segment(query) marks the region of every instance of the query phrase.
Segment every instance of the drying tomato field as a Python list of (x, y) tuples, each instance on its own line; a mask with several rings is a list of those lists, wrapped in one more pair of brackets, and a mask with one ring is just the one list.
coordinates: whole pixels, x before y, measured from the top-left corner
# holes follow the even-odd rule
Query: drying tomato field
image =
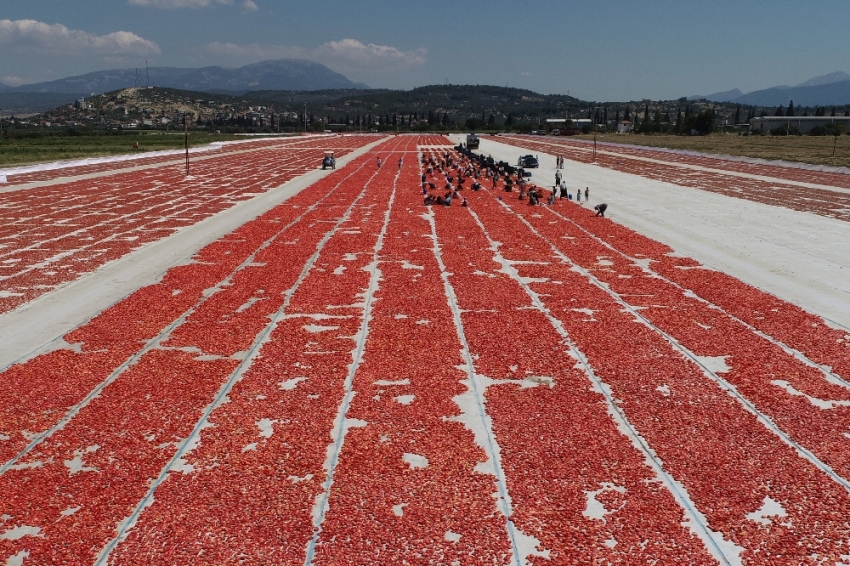
[(849, 221), (850, 213), (850, 175), (838, 173), (776, 166), (704, 156), (680, 154), (636, 146), (628, 146), (613, 144), (598, 144), (595, 161), (592, 144), (555, 138), (542, 141), (538, 136), (500, 136), (498, 141), (519, 147), (565, 157), (571, 160), (586, 163), (593, 162), (599, 166), (648, 178), (762, 203)]
[[(142, 170), (127, 171), (105, 177), (88, 178), (27, 189), (0, 191), (0, 313), (6, 312), (132, 251), (277, 186), (314, 168), (326, 150), (335, 150), (339, 157), (375, 139), (365, 136), (337, 138), (332, 142), (300, 139), (282, 142), (256, 142), (234, 150), (213, 152), (192, 166), (190, 178), (185, 177), (185, 163), (174, 164), (174, 156), (141, 160)], [(108, 171), (109, 163), (17, 175), (10, 178), (11, 187), (33, 181), (49, 181), (58, 177), (94, 175)], [(163, 166), (152, 168), (151, 164), (170, 163)]]
[[(176, 164), (0, 193), (1, 310), (10, 311), (113, 260), (315, 168), (326, 148), (353, 158), (294, 196), (206, 246), (193, 257), (0, 372), (6, 394), (0, 401), (0, 565), (74, 564), (525, 565), (596, 564), (850, 564), (850, 330), (711, 268), (568, 200), (532, 207), (488, 181), (480, 191), (463, 190), (469, 206), (423, 206), (421, 157), (442, 156), (453, 144), (443, 136), (353, 136), (256, 143), (209, 155), (187, 181)], [(600, 154), (608, 165), (707, 190), (720, 190), (722, 175), (704, 169), (673, 179), (677, 168), (630, 159)], [(508, 137), (508, 143), (577, 160), (588, 160), (586, 146), (545, 147), (535, 140)], [(738, 198), (762, 199), (755, 177)], [(10, 182), (48, 181), (69, 176), (67, 171)], [(73, 174), (105, 173), (100, 165)], [(705, 169), (734, 165), (698, 163)]]

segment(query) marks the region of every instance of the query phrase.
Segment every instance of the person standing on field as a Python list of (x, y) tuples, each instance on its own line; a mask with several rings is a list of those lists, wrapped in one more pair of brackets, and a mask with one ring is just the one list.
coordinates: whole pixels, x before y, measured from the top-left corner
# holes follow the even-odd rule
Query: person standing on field
[(561, 180), (561, 175), (560, 171), (556, 171), (555, 176), (555, 186), (557, 186), (560, 184)]
[(585, 201), (588, 202), (589, 202), (589, 187), (586, 187), (585, 192)]

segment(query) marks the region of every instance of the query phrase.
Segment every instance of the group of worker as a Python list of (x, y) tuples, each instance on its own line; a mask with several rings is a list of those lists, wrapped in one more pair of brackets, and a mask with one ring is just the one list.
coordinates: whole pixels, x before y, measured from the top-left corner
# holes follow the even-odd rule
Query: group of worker
[[(505, 192), (512, 192), (517, 187), (519, 193), (518, 200), (525, 200), (527, 196), (529, 205), (538, 205), (544, 197), (544, 190), (528, 182), (522, 171), (508, 166), (503, 162), (496, 162), (490, 157), (479, 156), (464, 148), (460, 148), (458, 157), (447, 150), (440, 154), (423, 155), (421, 182), (425, 205), (438, 205), (451, 206), (454, 201), (461, 200), (461, 206), (468, 206), (468, 200), (459, 193), (464, 189), (467, 178), (472, 180), (472, 191), (481, 190), (483, 180), (489, 180), (493, 189), (497, 189), (501, 183)], [(554, 205), (556, 199), (572, 199), (560, 171), (556, 171), (555, 182), (546, 202), (550, 206)], [(593, 206), (597, 216), (604, 216), (608, 204), (602, 203)], [(438, 175), (445, 179), (439, 194), (432, 194), (438, 190)], [(576, 193), (576, 201), (581, 204), (583, 192), (579, 189)], [(584, 189), (584, 201), (589, 203), (589, 186)], [(564, 167), (562, 158), (558, 157), (558, 168)]]
[[(467, 178), (474, 177), (473, 190), (479, 190), (480, 186), (476, 172), (464, 164), (457, 162), (449, 151), (445, 151), (438, 160), (434, 155), (422, 156), (422, 164), (425, 169), (421, 176), (422, 190), (425, 205), (438, 205), (451, 206), (453, 201), (460, 199), (463, 207), (469, 206), (466, 198), (461, 196), (459, 191), (463, 189)], [(441, 174), (444, 178), (444, 185), (442, 189), (442, 194), (432, 194), (428, 191), (438, 190), (435, 180), (435, 174)]]

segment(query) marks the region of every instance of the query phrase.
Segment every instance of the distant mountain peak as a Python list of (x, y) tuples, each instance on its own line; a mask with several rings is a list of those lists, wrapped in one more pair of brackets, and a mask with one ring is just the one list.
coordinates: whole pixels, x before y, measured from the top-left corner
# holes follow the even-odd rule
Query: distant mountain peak
[(312, 61), (300, 59), (278, 59), (258, 62), (238, 68), (227, 68), (219, 66), (211, 66), (200, 68), (153, 67), (141, 75), (136, 69), (114, 69), (94, 72), (43, 83), (33, 84), (6, 89), (10, 92), (90, 93), (102, 93), (134, 86), (139, 79), (145, 85), (149, 72), (151, 85), (200, 92), (224, 92), (239, 93), (255, 90), (302, 90), (309, 91), (331, 89), (369, 89), (367, 85), (353, 82), (343, 75), (335, 72), (324, 65)]
[(718, 102), (724, 102), (733, 100), (743, 95), (742, 91), (736, 88), (731, 90), (719, 92), (707, 95), (695, 95), (687, 98), (690, 100), (696, 100), (703, 99)]
[(689, 100), (705, 99), (716, 102), (728, 102), (759, 106), (777, 106), (781, 104), (787, 106), (790, 100), (794, 100), (795, 105), (808, 106), (838, 106), (850, 104), (850, 74), (839, 71), (815, 77), (795, 86), (779, 85), (754, 91), (744, 94), (738, 89), (720, 92), (708, 95), (690, 96)]
[(841, 82), (850, 80), (850, 74), (840, 71), (839, 71), (815, 77), (797, 85), (797, 87), (804, 87), (817, 86)]

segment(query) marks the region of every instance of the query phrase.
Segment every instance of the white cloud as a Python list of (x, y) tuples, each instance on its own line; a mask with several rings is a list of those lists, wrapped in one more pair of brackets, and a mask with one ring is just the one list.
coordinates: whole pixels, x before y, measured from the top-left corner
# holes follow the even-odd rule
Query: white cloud
[(159, 54), (160, 50), (156, 43), (145, 39), (131, 32), (117, 31), (102, 36), (79, 30), (72, 30), (61, 24), (48, 24), (34, 20), (15, 20), (1, 19), (0, 24), (0, 45), (9, 45), (19, 51), (29, 51), (72, 54), (85, 53), (101, 53), (113, 55), (136, 55)]
[(265, 59), (288, 58), (307, 59), (321, 63), (343, 72), (353, 69), (366, 70), (373, 72), (391, 72), (425, 64), (427, 51), (423, 48), (410, 51), (403, 51), (391, 46), (366, 44), (354, 39), (326, 42), (313, 50), (295, 46), (222, 43), (216, 42), (208, 44), (205, 49), (210, 54), (220, 57), (225, 57), (234, 62), (254, 62)]
[[(235, 0), (128, 0), (128, 4), (138, 6), (166, 9), (193, 8), (204, 8), (213, 5), (233, 5)], [(259, 9), (254, 0), (243, 0), (242, 7), (247, 10), (252, 11)]]
[(340, 41), (331, 41), (320, 46), (317, 50), (319, 58), (368, 66), (379, 64), (399, 65), (406, 67), (424, 64), (426, 51), (422, 48), (412, 51), (404, 52), (394, 47), (372, 44), (365, 44), (353, 39), (344, 39)]
[(16, 76), (7, 75), (7, 76), (0, 77), (0, 82), (1, 82), (9, 86), (19, 86), (27, 82), (22, 77)]

